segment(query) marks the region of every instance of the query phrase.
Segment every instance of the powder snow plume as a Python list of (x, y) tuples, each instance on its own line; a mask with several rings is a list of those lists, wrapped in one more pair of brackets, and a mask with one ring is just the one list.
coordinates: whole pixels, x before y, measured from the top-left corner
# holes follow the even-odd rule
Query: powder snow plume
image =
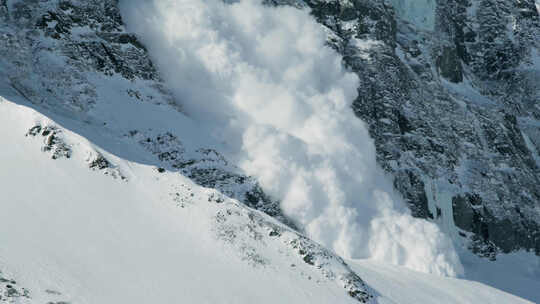
[(257, 0), (244, 0), (227, 3), (219, 0), (123, 0), (121, 4), (123, 16), (129, 28), (138, 34), (184, 109), (189, 115), (215, 130), (215, 136), (225, 140), (235, 151), (239, 166), (248, 174), (255, 176), (267, 192), (281, 201), (283, 211), (312, 238), (347, 258), (370, 258), (408, 267), (420, 271), (452, 276), (462, 274), (462, 267), (451, 243), (434, 224), (412, 217), (376, 163), (374, 144), (362, 122), (354, 116), (350, 106), (357, 95), (358, 78), (344, 68), (339, 54), (325, 46), (326, 35), (324, 29), (306, 11), (290, 7), (267, 7)]

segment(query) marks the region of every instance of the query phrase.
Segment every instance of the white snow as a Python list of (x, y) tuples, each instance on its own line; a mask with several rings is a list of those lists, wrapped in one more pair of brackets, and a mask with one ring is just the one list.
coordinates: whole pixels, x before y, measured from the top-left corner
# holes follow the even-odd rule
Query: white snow
[[(208, 196), (216, 190), (200, 188), (179, 174), (156, 172), (153, 167), (121, 159), (99, 148), (81, 136), (64, 129), (61, 138), (73, 148), (72, 159), (51, 160), (50, 155), (41, 151), (43, 138), (24, 137), (27, 130), (37, 124), (61, 127), (58, 123), (25, 106), (0, 98), (0, 135), (2, 139), (0, 181), (2, 187), (0, 221), (0, 270), (31, 292), (31, 299), (20, 299), (18, 303), (27, 304), (65, 301), (72, 303), (266, 303), (356, 303), (339, 285), (321, 275), (317, 267), (309, 267), (280, 243), (267, 239), (262, 242), (253, 241), (248, 230), (236, 229), (237, 237), (248, 241), (245, 245), (254, 247), (269, 263), (259, 266), (250, 264), (238, 253), (238, 249), (216, 238), (214, 224), (216, 212), (223, 210), (242, 210), (241, 204), (228, 199), (222, 204), (208, 203)], [(371, 260), (354, 260), (347, 263), (376, 291), (375, 303), (421, 304), (426, 303), (531, 303), (479, 283), (425, 274)], [(538, 274), (538, 265), (524, 255), (520, 260), (514, 259), (499, 268), (490, 268), (492, 280), (504, 281), (509, 269), (517, 262), (529, 271), (530, 278), (523, 277), (508, 286), (518, 292), (527, 290), (533, 301)], [(86, 156), (95, 149), (107, 157), (128, 178), (127, 182), (87, 169)], [(171, 199), (170, 192), (180, 192), (185, 202), (183, 209)], [(479, 268), (487, 266), (473, 261), (480, 275), (487, 273)]]
[[(353, 303), (341, 287), (295, 259), (281, 243), (253, 244), (272, 263), (263, 267), (249, 265), (234, 248), (216, 239), (212, 220), (221, 207), (206, 202), (214, 190), (203, 189), (180, 175), (170, 173), (158, 174), (149, 164), (155, 164), (155, 157), (124, 137), (131, 130), (141, 130), (150, 136), (170, 131), (179, 137), (188, 153), (205, 146), (224, 152), (248, 173), (257, 176), (309, 235), (347, 257), (371, 257), (371, 261), (352, 261), (359, 274), (380, 293), (379, 303), (524, 303), (519, 299), (477, 283), (426, 275), (384, 263), (394, 264), (425, 272), (454, 275), (463, 271), (449, 239), (433, 224), (413, 219), (375, 163), (373, 144), (361, 122), (348, 109), (356, 93), (356, 77), (342, 68), (340, 57), (324, 46), (325, 32), (303, 11), (290, 8), (265, 9), (255, 0), (244, 0), (228, 7), (217, 1), (176, 0), (124, 1), (124, 16), (150, 48), (155, 60), (173, 88), (187, 115), (170, 105), (136, 100), (125, 93), (135, 89), (142, 97), (158, 95), (151, 85), (88, 73), (89, 82), (97, 87), (97, 102), (88, 113), (30, 105), (41, 113), (22, 106), (27, 101), (18, 99), (5, 70), (0, 69), (0, 94), (18, 104), (0, 98), (0, 206), (0, 270), (31, 290), (33, 303), (67, 301), (74, 303), (281, 303)], [(466, 255), (465, 276), (540, 303), (536, 286), (540, 280), (538, 260), (527, 253), (501, 257), (495, 264)], [(52, 161), (49, 155), (41, 152), (42, 138), (24, 138), (25, 132), (37, 122), (65, 127), (64, 136), (74, 149), (73, 159)], [(109, 158), (128, 179), (128, 183), (88, 169), (87, 159), (97, 151)], [(62, 57), (47, 56), (51, 77), (65, 65)], [(430, 208), (448, 201), (436, 186)], [(169, 195), (178, 191), (186, 202), (186, 208), (179, 208)], [(445, 232), (452, 225), (451, 216), (443, 218)], [(245, 210), (236, 202), (227, 199), (227, 206)], [(409, 8), (411, 18), (424, 14)], [(60, 291), (62, 295), (47, 293), (46, 289)], [(469, 89), (453, 88), (469, 95)], [(451, 214), (446, 203), (442, 213)]]
[[(0, 215), (0, 270), (16, 279), (19, 285), (29, 289), (32, 298), (25, 303), (45, 303), (61, 301), (84, 304), (105, 303), (276, 303), (286, 299), (292, 303), (355, 303), (341, 286), (323, 278), (314, 268), (304, 267), (301, 259), (287, 254), (288, 250), (278, 243), (254, 244), (270, 262), (268, 266), (253, 266), (243, 260), (235, 249), (216, 239), (213, 229), (214, 217), (221, 208), (233, 208), (235, 203), (213, 204), (208, 202), (208, 194), (216, 191), (199, 187), (180, 175), (171, 173), (158, 174), (152, 167), (122, 160), (102, 150), (100, 152), (113, 161), (128, 178), (127, 182), (89, 170), (85, 161), (86, 153), (96, 147), (85, 139), (66, 130), (62, 136), (73, 148), (73, 159), (51, 160), (49, 155), (40, 151), (43, 138), (25, 137), (25, 132), (37, 122), (43, 125), (58, 125), (52, 121), (31, 109), (0, 99), (0, 135), (2, 139), (0, 181), (1, 188), (0, 201), (2, 208)], [(170, 197), (171, 191), (178, 191), (187, 198), (185, 208), (178, 207)], [(61, 295), (49, 293), (44, 290), (58, 291)], [(237, 237), (246, 233), (240, 230)]]
[(188, 115), (214, 129), (215, 138), (228, 144), (231, 158), (235, 158), (247, 174), (256, 176), (265, 190), (281, 201), (284, 212), (299, 224), (310, 237), (333, 249), (342, 256), (358, 258), (373, 258), (409, 267), (416, 270), (454, 276), (461, 273), (462, 269), (451, 242), (434, 224), (413, 218), (393, 189), (392, 184), (376, 165), (374, 145), (363, 123), (354, 116), (350, 106), (357, 94), (357, 76), (343, 69), (341, 57), (325, 45), (326, 35), (323, 29), (306, 11), (288, 7), (265, 7), (257, 0), (244, 0), (226, 4), (221, 1), (178, 0), (144, 1), (121, 1), (124, 18), (129, 28), (140, 36)]
[[(477, 282), (437, 276), (412, 271), (398, 266), (386, 265), (368, 260), (356, 260), (349, 262), (353, 269), (361, 276), (366, 279), (367, 283), (379, 293), (378, 303), (383, 304), (408, 304), (431, 303), (460, 304), (487, 303), (492, 304), (533, 303)], [(529, 289), (536, 289), (534, 285), (527, 285)], [(498, 276), (504, 276), (504, 273), (497, 273)]]
[(491, 261), (477, 257), (465, 249), (460, 254), (466, 271), (465, 278), (472, 281), (477, 281), (501, 290), (521, 297), (536, 303), (540, 303), (540, 291), (538, 288), (540, 280), (540, 257), (531, 252), (516, 252), (508, 254), (499, 254), (496, 261)]

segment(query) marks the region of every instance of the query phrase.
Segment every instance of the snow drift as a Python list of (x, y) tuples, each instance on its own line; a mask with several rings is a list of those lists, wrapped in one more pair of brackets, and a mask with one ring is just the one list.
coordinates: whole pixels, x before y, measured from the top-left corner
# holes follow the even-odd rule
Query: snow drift
[(197, 0), (125, 0), (121, 3), (123, 15), (129, 28), (140, 36), (186, 113), (210, 126), (216, 139), (226, 143), (240, 166), (246, 173), (256, 176), (266, 191), (281, 201), (284, 212), (301, 226), (308, 235), (346, 257), (355, 258), (372, 258), (408, 267), (415, 270), (453, 276), (462, 273), (462, 267), (450, 241), (432, 223), (413, 218), (394, 192), (390, 183), (376, 164), (374, 145), (361, 121), (354, 116), (349, 104), (357, 97), (358, 78), (343, 67), (341, 57), (325, 45), (326, 35), (324, 29), (312, 19), (308, 11), (287, 7), (266, 7), (257, 0), (244, 0), (228, 4), (218, 0), (203, 1)]

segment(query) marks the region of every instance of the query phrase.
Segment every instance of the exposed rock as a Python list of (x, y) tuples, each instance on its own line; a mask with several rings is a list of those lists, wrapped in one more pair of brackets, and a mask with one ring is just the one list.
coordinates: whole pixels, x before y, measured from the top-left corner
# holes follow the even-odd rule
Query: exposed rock
[(96, 158), (90, 162), (89, 167), (92, 169), (103, 170), (112, 167), (111, 163), (102, 155), (100, 154), (98, 154)]
[[(152, 94), (138, 97), (149, 101), (154, 100), (154, 95), (159, 96), (159, 100), (172, 103), (172, 98), (164, 88), (161, 80), (146, 51), (133, 34), (126, 32), (115, 0), (102, 1), (98, 0), (85, 1), (77, 0), (72, 1), (58, 0), (49, 1), (21, 0), (13, 3), (11, 9), (4, 20), (9, 21), (5, 26), (0, 27), (0, 32), (3, 42), (0, 46), (0, 56), (10, 59), (6, 69), (0, 73), (6, 73), (11, 86), (29, 101), (36, 104), (50, 105), (57, 109), (63, 107), (70, 111), (85, 112), (92, 108), (98, 96), (96, 79), (92, 78), (93, 73), (118, 76), (134, 82), (152, 81), (145, 86), (151, 87)], [(7, 12), (7, 6), (3, 9), (4, 0), (0, 5), (0, 21), (3, 12)], [(54, 55), (62, 61), (53, 60)]]
[(146, 136), (143, 132), (134, 130), (125, 136), (135, 139), (146, 149), (157, 157), (164, 165), (163, 170), (170, 170), (174, 172), (179, 172), (193, 180), (196, 183), (202, 186), (218, 190), (225, 196), (239, 200), (248, 206), (254, 208), (278, 219), (294, 228), (294, 224), (283, 215), (278, 201), (273, 200), (265, 194), (263, 190), (254, 178), (244, 175), (240, 169), (231, 164), (218, 152), (212, 149), (201, 148), (190, 151), (186, 151), (179, 138), (171, 133), (160, 134), (156, 136)]
[(44, 144), (42, 148), (42, 152), (47, 152), (51, 154), (51, 158), (55, 160), (62, 158), (70, 158), (72, 153), (71, 148), (68, 144), (65, 143), (61, 136), (62, 131), (54, 126), (47, 126), (43, 127), (39, 125), (36, 125), (27, 132), (26, 136), (30, 136), (35, 137), (40, 135), (44, 138), (43, 140)]
[[(320, 282), (321, 280), (338, 282), (352, 298), (361, 303), (369, 303), (374, 294), (359, 276), (355, 274), (343, 260), (327, 249), (294, 231), (289, 228), (267, 220), (259, 212), (240, 208), (232, 200), (226, 200), (223, 205), (223, 209), (218, 212), (215, 217), (216, 225), (215, 231), (217, 238), (225, 241), (236, 248), (242, 257), (254, 265), (263, 266), (267, 264), (267, 258), (261, 254), (253, 245), (255, 240), (261, 246), (271, 246), (270, 242), (280, 242), (290, 248), (297, 255), (298, 263), (290, 266), (301, 275), (304, 275), (301, 269), (310, 268), (318, 277), (315, 281)], [(249, 240), (244, 239), (246, 234), (238, 231), (248, 232)], [(307, 279), (313, 279), (309, 275)], [(289, 254), (285, 252), (281, 254)]]
[(112, 177), (116, 179), (119, 178), (124, 181), (127, 181), (127, 179), (117, 167), (110, 162), (107, 158), (97, 151), (92, 151), (90, 156), (88, 160), (88, 165), (90, 169), (96, 171), (100, 171), (104, 174)]
[(0, 270), (0, 303), (19, 303), (23, 299), (30, 299), (30, 292), (26, 289), (22, 287), (18, 286), (17, 282), (14, 280), (6, 278)]
[(439, 55), (436, 60), (436, 65), (441, 76), (455, 83), (463, 82), (463, 70), (461, 64), (461, 60), (456, 49), (451, 47), (443, 47)]

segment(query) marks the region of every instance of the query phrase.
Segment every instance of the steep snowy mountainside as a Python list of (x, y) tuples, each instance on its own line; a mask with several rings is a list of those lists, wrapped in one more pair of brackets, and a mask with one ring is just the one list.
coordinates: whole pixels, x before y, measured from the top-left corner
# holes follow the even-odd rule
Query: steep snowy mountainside
[(169, 92), (149, 57), (145, 48), (132, 33), (126, 32), (116, 1), (46, 1), (20, 0), (1, 3), (2, 10), (0, 31), (5, 43), (0, 44), (0, 75), (1, 85), (23, 97), (34, 105), (50, 110), (52, 114), (68, 117), (75, 121), (86, 121), (88, 126), (76, 130), (92, 140), (95, 133), (85, 131), (89, 128), (102, 129), (111, 134), (113, 139), (103, 145), (114, 147), (113, 153), (128, 159), (123, 147), (117, 145), (115, 136), (129, 137), (154, 155), (147, 162), (160, 162), (160, 167), (183, 172), (201, 185), (214, 188), (285, 221), (277, 203), (268, 198), (254, 179), (243, 174), (231, 162), (224, 159), (220, 152), (227, 148), (208, 136), (193, 136), (193, 130), (200, 130), (203, 135), (207, 127), (179, 113), (180, 105)]
[[(355, 114), (367, 123), (377, 149), (377, 161), (394, 177), (394, 185), (406, 199), (414, 215), (439, 222), (457, 241), (480, 255), (495, 259), (497, 254), (523, 249), (538, 253), (540, 249), (540, 168), (537, 162), (540, 143), (539, 116), (539, 55), (540, 19), (534, 1), (467, 0), (423, 1), (436, 4), (435, 8), (417, 6), (417, 1), (328, 1), (306, 0), (304, 5), (312, 8), (312, 13), (331, 33), (328, 43), (343, 55), (348, 65), (360, 78), (359, 95), (354, 104)], [(268, 3), (298, 5), (296, 1), (268, 1)], [(426, 26), (426, 18), (434, 21), (432, 29)]]
[[(0, 269), (2, 276), (16, 281), (1, 285), (7, 289), (0, 299), (22, 303), (164, 303), (179, 302), (202, 303), (273, 303), (286, 299), (296, 303), (368, 303), (372, 293), (359, 277), (339, 257), (260, 212), (255, 211), (215, 190), (199, 186), (183, 175), (168, 171), (160, 173), (155, 167), (120, 158), (100, 148), (79, 135), (66, 129), (60, 124), (25, 106), (0, 98), (1, 136), (4, 144), (0, 156), (3, 161), (0, 176), (2, 188), (0, 223), (1, 230), (9, 232), (0, 234)], [(126, 139), (122, 144), (132, 154), (147, 153)], [(70, 153), (52, 159), (58, 147)]]
[[(211, 121), (191, 118), (181, 112), (181, 106), (189, 105), (187, 100), (175, 100), (152, 63), (146, 49), (132, 33), (126, 31), (118, 6), (118, 1), (50, 1), (16, 0), (2, 3), (2, 26), (0, 30), (5, 42), (0, 45), (0, 79), (8, 94), (21, 96), (33, 107), (53, 118), (64, 123), (66, 128), (79, 134), (121, 158), (181, 173), (200, 185), (216, 189), (228, 196), (268, 214), (293, 227), (315, 231), (328, 247), (352, 248), (360, 252), (377, 251), (381, 258), (391, 257), (396, 263), (406, 264), (416, 269), (455, 275), (462, 271), (451, 244), (433, 224), (412, 219), (405, 208), (384, 213), (379, 210), (394, 204), (391, 187), (387, 182), (383, 183), (389, 192), (373, 198), (382, 202), (381, 206), (370, 204), (371, 199), (363, 200), (366, 210), (359, 212), (352, 206), (340, 207), (353, 202), (339, 199), (342, 189), (323, 183), (334, 180), (350, 184), (350, 178), (328, 179), (327, 175), (336, 173), (318, 164), (327, 165), (346, 161), (345, 157), (337, 157), (327, 162), (317, 162), (314, 156), (305, 168), (305, 174), (296, 179), (283, 179), (276, 191), (298, 194), (307, 189), (319, 207), (303, 212), (309, 206), (315, 203), (305, 199), (299, 204), (291, 206), (301, 220), (305, 214), (310, 225), (303, 226), (284, 218), (278, 195), (272, 198), (264, 192), (275, 185), (263, 189), (256, 179), (246, 174), (246, 168), (238, 168), (235, 153), (242, 147), (242, 136), (221, 136)], [(378, 174), (365, 174), (370, 178), (382, 176), (376, 168), (372, 146), (363, 144), (365, 151), (352, 151), (351, 155), (365, 154), (364, 170), (374, 170)], [(352, 99), (341, 95), (341, 87), (323, 92), (323, 98), (336, 98), (335, 109), (350, 115), (346, 104)], [(358, 215), (381, 215), (377, 230), (383, 234), (379, 241), (372, 232), (356, 234), (352, 231), (372, 229), (368, 220), (361, 222), (357, 221)], [(319, 188), (306, 184), (289, 187), (290, 180), (301, 182), (304, 176), (309, 176), (330, 191), (314, 194)], [(414, 246), (406, 250), (424, 250), (426, 254), (424, 258), (414, 254), (401, 254), (403, 248), (412, 246), (405, 239), (423, 239), (424, 247)], [(353, 134), (325, 134), (324, 128), (319, 128), (323, 135), (334, 140), (348, 151), (354, 146), (346, 140), (336, 139)], [(340, 57), (327, 51), (333, 61), (329, 64), (339, 75), (343, 70)], [(369, 186), (376, 180), (366, 179), (366, 191), (358, 192), (365, 196), (375, 195), (379, 185)], [(221, 113), (228, 113), (225, 105), (213, 100), (206, 100), (208, 110), (222, 109)], [(317, 138), (319, 145), (311, 148), (314, 152), (338, 150), (338, 145), (321, 145), (322, 141)], [(332, 117), (313, 107), (312, 123)], [(349, 72), (343, 76), (349, 94), (356, 91)], [(200, 88), (199, 93), (211, 92), (201, 83), (194, 86), (184, 85), (186, 89)], [(347, 116), (338, 115), (339, 126), (346, 126)], [(285, 166), (282, 171), (296, 174), (295, 166)], [(188, 72), (177, 74), (180, 79), (189, 79), (192, 74)], [(298, 154), (296, 165), (303, 166), (304, 155)], [(255, 166), (246, 166), (255, 173), (271, 170), (260, 170)], [(328, 204), (324, 197), (334, 196), (335, 204)], [(311, 94), (309, 83), (300, 94)], [(146, 152), (134, 154), (130, 152), (135, 147)], [(277, 149), (284, 161), (291, 157)], [(96, 167), (108, 166), (96, 158)], [(367, 133), (363, 127), (357, 134), (363, 134), (368, 142)], [(313, 101), (320, 103), (327, 100), (314, 96)], [(405, 238), (388, 238), (388, 234), (401, 235)], [(129, 141), (135, 145), (125, 148), (123, 141)], [(313, 174), (310, 166), (317, 166), (319, 173)], [(315, 24), (301, 12), (311, 27)], [(254, 140), (267, 138), (254, 134)], [(351, 190), (359, 189), (354, 185), (347, 185)], [(311, 48), (302, 48), (298, 52), (306, 52)], [(263, 146), (254, 141), (253, 147)], [(346, 174), (360, 174), (341, 170)], [(390, 217), (401, 217), (396, 222)], [(431, 257), (431, 262), (426, 263), (426, 257)], [(290, 87), (289, 92), (299, 95)], [(390, 245), (396, 250), (386, 250)], [(109, 135), (99, 137), (102, 132)]]
[[(348, 65), (360, 78), (359, 95), (354, 105), (355, 113), (366, 122), (377, 147), (377, 162), (394, 177), (394, 185), (405, 198), (415, 216), (432, 220), (453, 238), (457, 246), (493, 261), (499, 256), (502, 261), (490, 263), (494, 269), (508, 269), (505, 274), (516, 279), (503, 279), (488, 270), (490, 266), (470, 257), (466, 251), (460, 254), (465, 266), (466, 276), (514, 292), (519, 292), (538, 302), (538, 293), (524, 284), (516, 289), (507, 288), (523, 278), (535, 283), (539, 280), (534, 268), (508, 266), (522, 261), (507, 262), (515, 255), (500, 255), (515, 251), (526, 256), (532, 265), (538, 265), (540, 202), (538, 187), (540, 183), (539, 148), (540, 133), (538, 128), (540, 92), (539, 44), (540, 24), (534, 1), (436, 1), (436, 7), (418, 5), (418, 1), (308, 1), (266, 0), (268, 4), (310, 7), (318, 21), (327, 27), (329, 34), (328, 44), (342, 54)], [(482, 270), (474, 269), (477, 263), (486, 266)], [(427, 27), (425, 20), (433, 20), (433, 27)], [(522, 273), (513, 272), (519, 268)]]
[[(144, 48), (132, 34), (126, 32), (115, 1), (23, 1), (0, 2), (2, 23), (0, 30), (5, 43), (0, 44), (0, 89), (1, 95), (45, 114), (57, 123), (50, 126), (48, 122), (25, 126), (28, 140), (32, 138), (40, 145), (36, 149), (45, 151), (47, 156), (60, 162), (50, 165), (65, 168), (58, 164), (70, 159), (80, 160), (74, 163), (102, 173), (110, 183), (125, 182), (125, 191), (132, 191), (131, 187), (146, 189), (146, 182), (132, 185), (131, 163), (136, 163), (147, 166), (146, 173), (175, 172), (179, 179), (165, 186), (155, 190), (155, 195), (164, 197), (181, 206), (190, 198), (190, 192), (182, 186), (188, 182), (219, 190), (202, 198), (202, 202), (220, 204), (235, 199), (286, 222), (276, 201), (270, 200), (253, 178), (247, 176), (218, 152), (227, 148), (212, 139), (205, 126), (181, 113), (171, 94), (165, 89)], [(370, 297), (361, 279), (349, 270), (339, 257), (310, 240), (295, 233), (269, 219), (261, 219), (257, 212), (240, 213), (229, 207), (215, 216), (217, 237), (236, 246), (234, 250), (248, 264), (252, 261), (264, 263), (260, 256), (236, 230), (250, 230), (249, 235), (257, 239), (270, 234), (273, 239), (282, 239), (290, 254), (297, 255), (302, 263), (318, 272), (321, 279), (302, 270), (303, 265), (291, 260), (284, 269), (293, 269), (310, 282), (326, 280), (337, 282), (338, 291), (320, 292), (317, 298), (324, 302), (334, 299), (366, 301)], [(91, 205), (93, 199), (110, 200), (102, 196), (94, 197), (93, 192), (107, 189), (103, 181), (93, 186), (80, 179), (81, 187), (72, 186), (71, 199), (77, 200), (76, 192), (81, 191), (81, 200)], [(40, 195), (36, 189), (33, 200), (53, 199), (45, 189)], [(83, 137), (71, 142), (62, 139), (72, 131)], [(248, 228), (232, 219), (241, 216), (251, 223)], [(97, 297), (100, 291), (80, 292), (81, 297)], [(137, 196), (137, 190), (127, 196), (125, 203)], [(13, 265), (17, 263), (1, 255), (6, 264)], [(259, 226), (269, 227), (270, 231), (257, 231)], [(16, 255), (16, 251), (6, 250), (5, 254)], [(84, 142), (81, 152), (73, 146), (80, 146)], [(11, 193), (10, 200), (17, 197), (17, 193)], [(173, 242), (174, 235), (170, 235), (168, 241)], [(59, 194), (66, 186), (56, 189)], [(103, 296), (122, 296), (118, 293)], [(77, 284), (85, 288), (85, 281)], [(70, 202), (56, 201), (57, 205)], [(92, 223), (86, 222), (85, 226), (92, 227)], [(221, 252), (214, 248), (208, 252)], [(24, 265), (20, 259), (17, 265)]]
[[(166, 303), (175, 302), (206, 303), (273, 303), (285, 301), (296, 303), (431, 303), (435, 300), (447, 303), (531, 303), (479, 283), (424, 274), (374, 261), (345, 261), (263, 213), (253, 210), (215, 190), (201, 187), (182, 175), (170, 171), (160, 172), (156, 167), (119, 158), (77, 134), (66, 129), (59, 123), (28, 107), (21, 97), (11, 97), (18, 104), (0, 97), (0, 135), (3, 141), (0, 157), (3, 161), (0, 176), (2, 191), (2, 211), (0, 215), (0, 230), (9, 232), (0, 235), (0, 300), (9, 303)], [(122, 144), (131, 154), (148, 153), (125, 139)], [(361, 280), (357, 273), (365, 277), (373, 289)], [(95, 138), (107, 136), (96, 134)]]
[(344, 68), (342, 56), (327, 46), (328, 32), (309, 15), (309, 11), (285, 6), (276, 7), (264, 5), (259, 1), (249, 0), (226, 3), (219, 1), (203, 2), (195, 0), (165, 0), (161, 1), (121, 1), (122, 14), (129, 29), (134, 31), (148, 48), (151, 57), (179, 101), (191, 117), (209, 127), (212, 134), (221, 134), (241, 169), (258, 180), (265, 191), (274, 199), (280, 201), (280, 208), (306, 235), (344, 257), (359, 258), (373, 258), (405, 266), (415, 270), (451, 276), (461, 275), (462, 268), (452, 243), (435, 224), (414, 218), (376, 162), (375, 148), (363, 123), (354, 116), (350, 105), (357, 95), (358, 77)]
[[(453, 50), (434, 59), (430, 18), (413, 22), (421, 13), (405, 2), (398, 17), (387, 1), (334, 1), (264, 0), (268, 4), (289, 4), (298, 8), (309, 6), (339, 56), (324, 49), (322, 36), (306, 12), (285, 11), (295, 19), (273, 32), (299, 47), (289, 59), (297, 70), (275, 66), (277, 80), (291, 79), (303, 85), (300, 90), (277, 83), (269, 91), (243, 84), (258, 102), (281, 90), (309, 95), (323, 87), (322, 107), (310, 107), (307, 123), (323, 118), (331, 132), (352, 124), (345, 134), (320, 132), (321, 137), (299, 137), (311, 144), (312, 151), (270, 128), (251, 137), (253, 158), (272, 150), (283, 162), (281, 174), (304, 170), (294, 181), (299, 190), (314, 190), (317, 204), (286, 205), (296, 212), (294, 220), (283, 215), (283, 203), (267, 194), (280, 193), (254, 177), (265, 171), (238, 161), (245, 137), (216, 132), (214, 121), (202, 120), (184, 107), (190, 101), (179, 97), (170, 78), (154, 65), (146, 47), (125, 26), (116, 0), (0, 0), (0, 96), (7, 98), (0, 103), (0, 132), (8, 148), (0, 150), (2, 188), (0, 220), (2, 242), (10, 246), (0, 246), (0, 289), (3, 299), (23, 303), (194, 302), (282, 302), (283, 298), (295, 303), (406, 302), (417, 297), (429, 303), (432, 295), (440, 292), (450, 301), (521, 303), (520, 299), (477, 283), (418, 275), (390, 266), (377, 267), (381, 260), (428, 272), (459, 274), (461, 266), (450, 243), (434, 224), (412, 217), (392, 191), (355, 209), (335, 198), (329, 212), (318, 218), (312, 215), (328, 205), (324, 198), (339, 197), (343, 180), (320, 169), (318, 178), (304, 179), (318, 163), (342, 165), (350, 155), (363, 155), (358, 171), (372, 173), (361, 180), (382, 176), (375, 165), (375, 150), (361, 122), (349, 123), (348, 100), (358, 85), (341, 64), (341, 55), (360, 80), (359, 94), (353, 109), (366, 123), (375, 140), (378, 163), (388, 171), (415, 216), (434, 219), (459, 245), (463, 242), (477, 253), (495, 259), (501, 245), (510, 240), (509, 251), (519, 248), (534, 249), (536, 239), (534, 150), (539, 152), (533, 76), (539, 71), (532, 25), (518, 50), (524, 55), (517, 72), (524, 89), (523, 100), (531, 117), (503, 115), (504, 107), (482, 108), (505, 99), (504, 88), (489, 91), (488, 82), (502, 83), (506, 80), (482, 79), (483, 90), (467, 76), (482, 78), (481, 70), (452, 69)], [(540, 280), (534, 269), (520, 280), (522, 289), (509, 288), (507, 282), (485, 279), (489, 276), (510, 276), (506, 265), (487, 267), (473, 275), (466, 259), (465, 276), (539, 302), (533, 285)], [(349, 248), (377, 253), (380, 261), (344, 262), (340, 257), (297, 231), (319, 237), (330, 249)], [(324, 161), (300, 162), (305, 154), (288, 155), (292, 148), (317, 153), (354, 147), (358, 140), (362, 149)], [(487, 201), (479, 208), (475, 197), (463, 193), (470, 185), (489, 197), (515, 195), (519, 202), (498, 207), (495, 201)], [(487, 154), (491, 186), (486, 186), (469, 164), (471, 159), (483, 162)], [(484, 129), (494, 129), (493, 136), (461, 144), (460, 139), (479, 128), (478, 116)], [(244, 50), (219, 62), (226, 66), (232, 58), (276, 60), (248, 53), (260, 45), (251, 42)], [(276, 117), (288, 124), (287, 116), (265, 116), (265, 102), (248, 115), (254, 121)], [(373, 205), (386, 214), (377, 221), (356, 223), (348, 219), (373, 214)], [(274, 29), (281, 15), (260, 10), (249, 16), (263, 17)], [(398, 298), (393, 290), (384, 288), (382, 281), (412, 289)], [(227, 21), (229, 10), (209, 11), (215, 22)], [(257, 50), (269, 55), (287, 44), (267, 44)], [(224, 110), (219, 93), (208, 111)], [(523, 9), (525, 19), (515, 29), (521, 29), (536, 16)], [(260, 139), (271, 138), (283, 151), (260, 143)], [(336, 74), (347, 86), (332, 91)], [(219, 75), (225, 94), (229, 85), (226, 73)], [(178, 79), (189, 80), (191, 74), (177, 68)], [(345, 183), (349, 195), (359, 190), (355, 183)], [(317, 45), (308, 39), (297, 39), (307, 29)], [(444, 291), (468, 290), (464, 298)], [(272, 74), (256, 65), (257, 77)], [(528, 264), (518, 269), (539, 265), (525, 253)], [(207, 82), (196, 86), (214, 94)], [(257, 8), (259, 1), (241, 1)], [(301, 57), (313, 51), (319, 52), (313, 58)], [(335, 59), (323, 67), (320, 59)], [(240, 66), (253, 68), (247, 59)], [(224, 114), (238, 114), (233, 107)], [(325, 105), (327, 96), (336, 104)], [(468, 80), (457, 85), (460, 75)], [(201, 71), (194, 64), (189, 72)], [(298, 201), (312, 203), (300, 195)], [(243, 26), (257, 21), (248, 18)], [(316, 188), (303, 181), (315, 181)], [(310, 83), (323, 70), (322, 77)], [(489, 150), (497, 142), (497, 151)], [(363, 282), (373, 282), (372, 289)]]

